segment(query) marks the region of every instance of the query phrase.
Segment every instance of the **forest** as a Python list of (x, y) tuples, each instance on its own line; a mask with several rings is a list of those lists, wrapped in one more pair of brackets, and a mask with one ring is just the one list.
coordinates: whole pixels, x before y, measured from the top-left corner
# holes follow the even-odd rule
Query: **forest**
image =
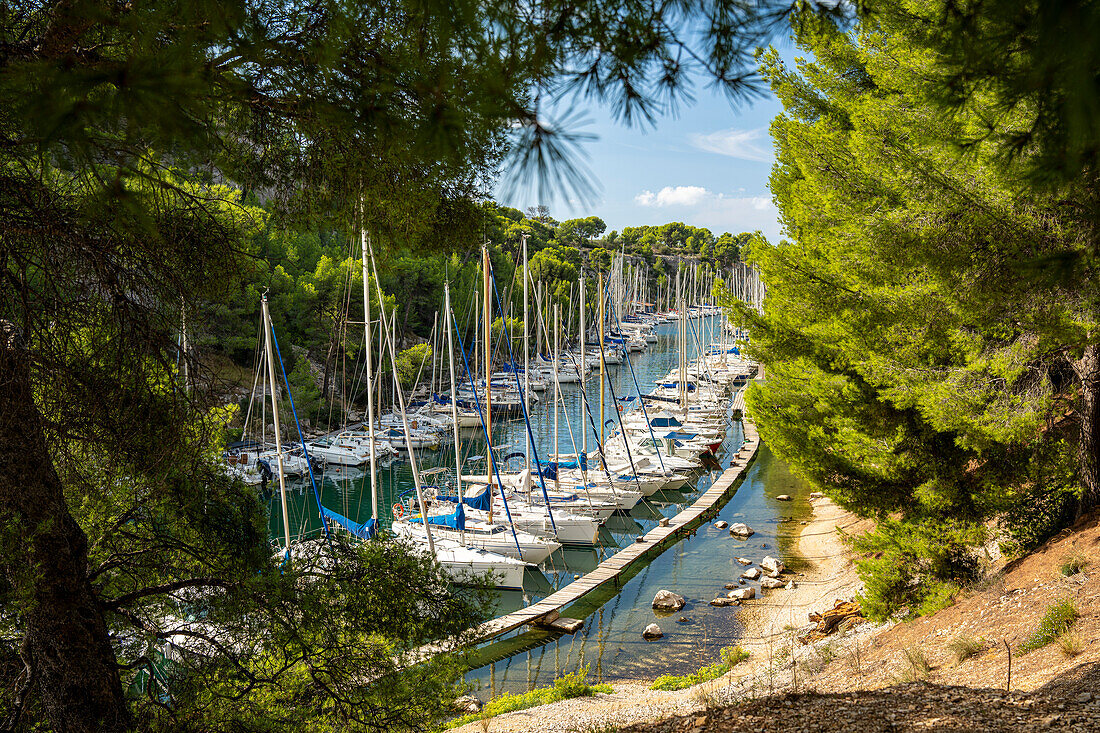
[[(532, 287), (544, 290), (546, 314), (558, 302), (566, 313), (572, 313), (581, 271), (587, 272), (590, 301), (594, 302), (595, 277), (608, 271), (614, 256), (625, 255), (631, 266), (644, 270), (648, 289), (655, 296), (687, 262), (699, 262), (703, 273), (721, 272), (739, 260), (741, 249), (755, 237), (750, 233), (714, 235), (710, 230), (676, 222), (658, 226), (626, 227), (622, 234), (610, 231), (599, 217), (555, 221), (545, 206), (533, 207), (526, 213), (488, 201), (479, 204), (480, 228), (470, 242), (441, 246), (430, 243), (379, 246), (377, 262), (388, 309), (396, 307), (395, 326), (397, 342), (406, 352), (398, 357), (400, 371), (414, 377), (422, 359), (413, 359), (411, 349), (431, 337), (436, 315), (442, 307), (444, 280), (450, 280), (456, 316), (461, 324), (469, 324), (474, 292), (479, 285), (480, 245), (487, 244), (499, 279), (509, 285), (510, 301), (518, 303), (520, 294), (516, 287), (522, 239), (526, 235)], [(248, 387), (257, 343), (261, 293), (268, 293), (272, 317), (288, 343), (284, 357), (294, 394), (306, 421), (316, 428), (341, 425), (346, 409), (362, 409), (363, 395), (354, 395), (344, 362), (356, 359), (362, 348), (360, 329), (348, 325), (362, 319), (361, 234), (330, 230), (311, 232), (273, 226), (271, 213), (256, 205), (251, 215), (262, 224), (248, 240), (250, 259), (242, 277), (228, 297), (200, 303), (188, 326), (189, 354), (214, 370), (209, 375), (226, 393)], [(519, 305), (508, 321), (513, 333), (522, 333), (522, 316)]]
[[(452, 280), (460, 318), (474, 288), (471, 264), (486, 241), (501, 282), (511, 279), (524, 233), (537, 279), (555, 299), (566, 300), (580, 269), (605, 270), (616, 251), (633, 258), (657, 287), (686, 256), (719, 270), (742, 259), (758, 268), (768, 289), (763, 312), (730, 304), (768, 378), (751, 389), (747, 404), (765, 441), (806, 479), (878, 527), (853, 543), (866, 584), (863, 608), (876, 619), (935, 612), (978, 576), (993, 546), (1013, 558), (1095, 509), (1100, 499), (1100, 219), (1099, 10), (1082, 3), (1030, 0), (860, 2), (591, 0), (305, 3), (258, 0), (46, 0), (0, 5), (0, 729), (22, 731), (418, 731), (438, 728), (461, 691), (463, 656), (444, 652), (412, 666), (403, 655), (442, 637), (458, 639), (490, 612), (484, 592), (449, 586), (437, 563), (388, 542), (329, 541), (322, 565), (272, 558), (266, 502), (224, 470), (226, 389), (241, 384), (259, 333), (257, 302), (265, 291), (286, 340), (292, 387), (312, 385), (318, 405), (354, 340), (341, 335), (356, 319), (357, 237), (369, 236), (405, 350), (427, 335), (443, 281)], [(524, 213), (490, 203), (522, 190), (531, 202), (596, 198), (577, 121), (587, 107), (639, 128), (682, 110), (705, 87), (740, 105), (771, 89), (786, 110), (771, 124), (776, 156), (771, 183), (786, 235), (778, 243), (670, 224), (611, 232), (595, 217), (555, 222), (546, 208)], [(767, 44), (789, 32), (808, 56), (790, 68)], [(167, 639), (189, 653), (166, 659)]]

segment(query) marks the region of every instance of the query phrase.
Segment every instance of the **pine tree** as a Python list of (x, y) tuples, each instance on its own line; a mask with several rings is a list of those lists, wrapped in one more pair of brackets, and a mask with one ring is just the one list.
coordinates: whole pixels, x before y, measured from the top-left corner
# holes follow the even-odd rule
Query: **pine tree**
[[(1016, 186), (992, 146), (962, 154), (957, 143), (982, 116), (946, 118), (940, 113), (925, 71), (937, 63), (933, 52), (916, 52), (912, 27), (868, 20), (852, 36), (815, 22), (800, 26), (799, 43), (815, 57), (791, 73), (772, 50), (763, 57), (764, 73), (786, 110), (771, 126), (778, 152), (771, 185), (791, 242), (752, 245), (751, 255), (769, 288), (763, 317), (741, 309), (753, 335), (752, 353), (767, 365), (768, 382), (751, 390), (749, 400), (767, 443), (848, 508), (880, 520), (875, 534), (856, 543), (873, 556), (862, 562), (872, 611), (882, 616), (900, 607), (932, 609), (976, 570), (970, 549), (985, 539), (984, 522), (1032, 499), (1026, 487), (1063, 472), (1065, 436), (1078, 443), (1081, 458), (1097, 456), (1091, 408), (1094, 389), (1080, 365), (1096, 347), (1097, 281), (1088, 271), (1071, 283), (1021, 274), (1020, 263), (1074, 255), (1087, 240), (1091, 224), (1070, 204), (1087, 202), (1090, 188), (1079, 185), (1053, 195)], [(1088, 459), (1077, 473), (1081, 509), (1095, 504)], [(1066, 518), (1063, 500), (1045, 531)], [(1060, 419), (1067, 403), (1075, 407), (1072, 421)]]

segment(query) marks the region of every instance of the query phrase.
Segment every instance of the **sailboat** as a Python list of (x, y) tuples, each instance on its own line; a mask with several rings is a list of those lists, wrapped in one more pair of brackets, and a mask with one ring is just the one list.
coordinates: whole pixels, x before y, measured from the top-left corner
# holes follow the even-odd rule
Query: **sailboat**
[[(503, 555), (480, 548), (466, 546), (447, 537), (441, 537), (437, 542), (433, 534), (433, 525), (446, 526), (452, 523), (456, 529), (465, 522), (461, 505), (457, 506), (454, 516), (433, 516), (429, 513), (418, 468), (416, 451), (412, 444), (412, 434), (403, 391), (396, 388), (397, 412), (400, 416), (412, 473), (422, 532), (405, 533), (401, 535), (412, 547), (433, 557), (456, 582), (468, 582), (486, 577), (498, 588), (522, 588), (524, 574), (527, 564), (524, 560)], [(387, 327), (385, 309), (380, 313), (381, 327), (389, 354), (394, 384), (400, 385), (397, 369), (396, 348)], [(379, 302), (385, 302), (378, 280), (377, 270), (371, 255)]]

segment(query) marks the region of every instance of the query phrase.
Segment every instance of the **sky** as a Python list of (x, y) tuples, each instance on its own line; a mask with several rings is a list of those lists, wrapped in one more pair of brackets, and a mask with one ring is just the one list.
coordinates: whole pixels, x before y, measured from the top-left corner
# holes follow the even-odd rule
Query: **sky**
[[(581, 143), (581, 155), (601, 186), (597, 198), (586, 205), (557, 196), (549, 205), (552, 217), (559, 220), (596, 215), (605, 221), (609, 231), (631, 226), (656, 225), (677, 221), (709, 229), (716, 235), (761, 230), (771, 242), (779, 241), (781, 229), (767, 185), (774, 154), (768, 127), (772, 118), (783, 109), (771, 94), (734, 104), (714, 89), (696, 87), (694, 103), (682, 105), (678, 115), (659, 118), (655, 126), (631, 128), (613, 120), (604, 108), (577, 110), (586, 116), (588, 124), (571, 129), (596, 135), (597, 139)], [(532, 192), (522, 192), (501, 203), (524, 210), (538, 202)], [(781, 53), (789, 61), (793, 53), (786, 42)]]

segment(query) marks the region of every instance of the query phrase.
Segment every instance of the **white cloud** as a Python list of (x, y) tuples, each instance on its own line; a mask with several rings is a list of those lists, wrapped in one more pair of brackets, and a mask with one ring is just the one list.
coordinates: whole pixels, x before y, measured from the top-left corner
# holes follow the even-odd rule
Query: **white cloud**
[[(695, 226), (705, 227), (717, 234), (727, 231), (734, 233), (761, 230), (771, 241), (778, 241), (780, 230), (777, 210), (769, 196), (745, 196), (743, 188), (733, 195), (713, 192), (698, 186), (663, 187), (658, 193), (646, 190), (634, 197), (634, 202), (641, 207), (652, 208), (675, 206), (688, 211), (676, 214), (677, 218)], [(669, 215), (653, 213), (654, 221), (637, 223), (662, 223)]]
[(707, 134), (695, 133), (689, 135), (689, 140), (693, 146), (701, 150), (750, 161), (761, 162), (769, 162), (772, 158), (771, 152), (760, 146), (757, 142), (767, 139), (767, 131), (765, 127), (746, 130), (732, 128)]
[(659, 207), (670, 206), (695, 206), (706, 197), (712, 195), (705, 188), (697, 186), (680, 186), (672, 187), (666, 186), (655, 194), (651, 191), (645, 190), (633, 198), (638, 205), (650, 207), (655, 206)]

